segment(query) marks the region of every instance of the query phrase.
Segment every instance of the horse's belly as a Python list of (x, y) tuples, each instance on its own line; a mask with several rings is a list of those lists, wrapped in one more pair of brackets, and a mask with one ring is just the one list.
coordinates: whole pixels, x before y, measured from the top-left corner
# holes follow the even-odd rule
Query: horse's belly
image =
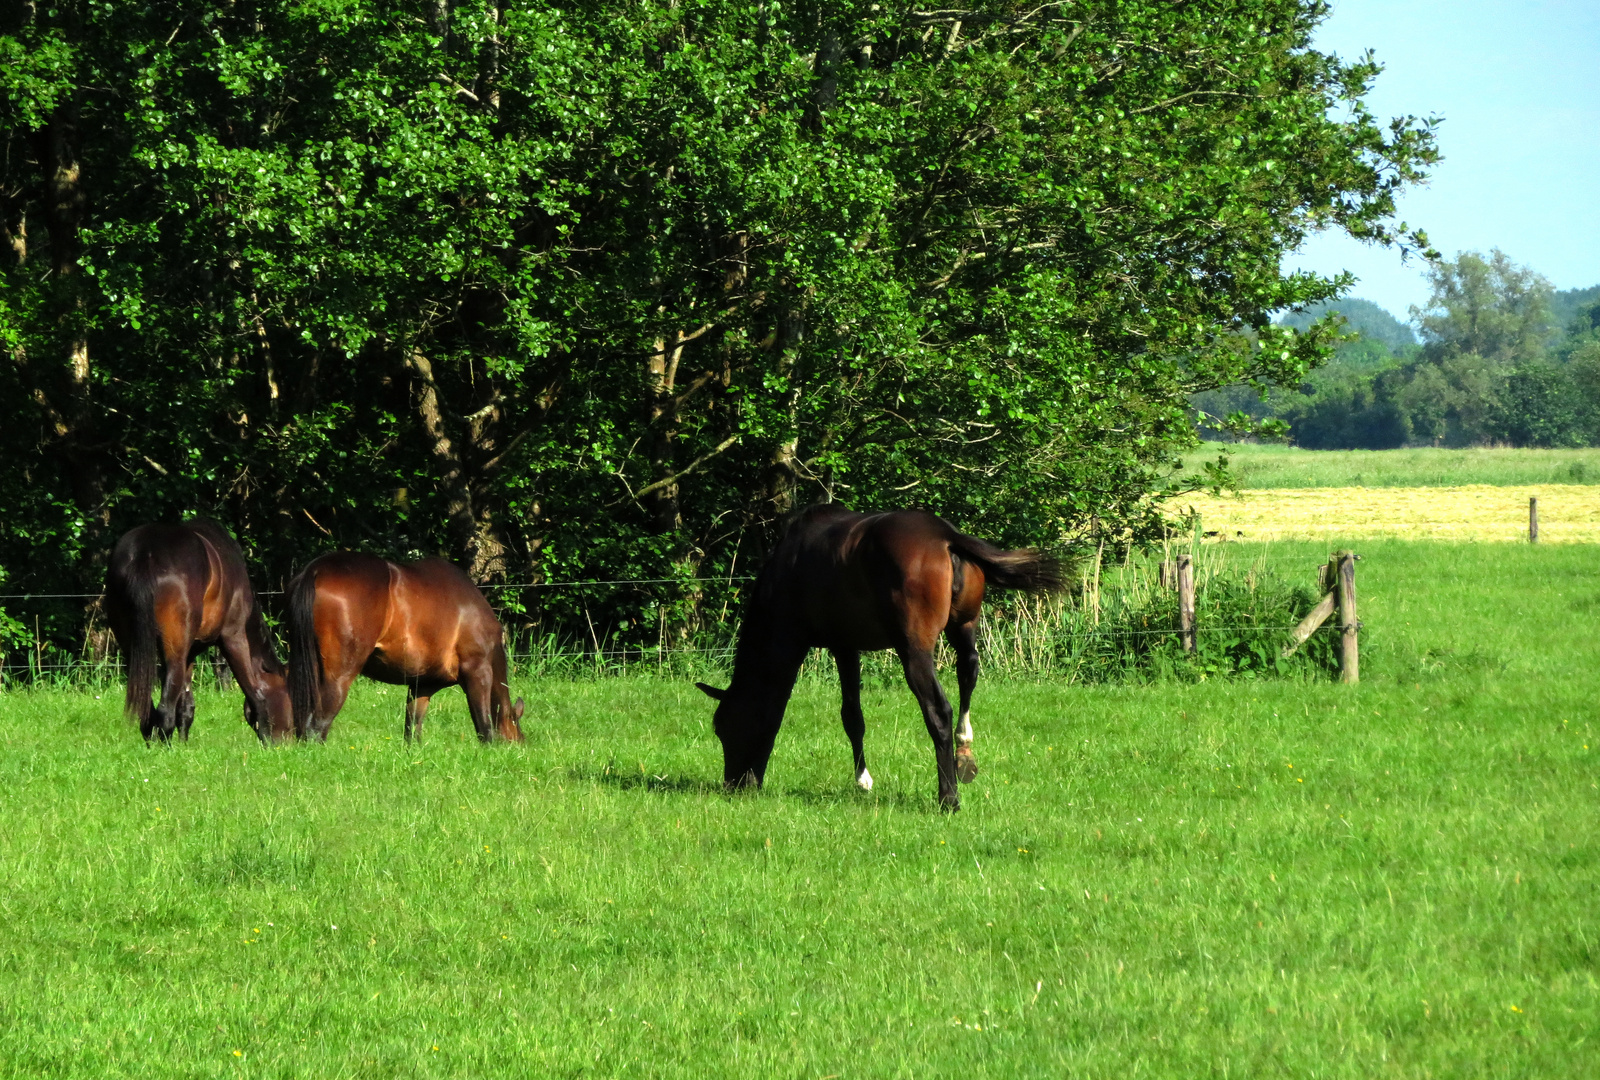
[(883, 650), (894, 647), (894, 637), (875, 612), (865, 608), (847, 609), (827, 617), (811, 619), (812, 639), (808, 644), (814, 647), (863, 651)]
[(420, 658), (387, 651), (380, 647), (374, 650), (363, 667), (362, 674), (377, 681), (395, 684), (413, 683), (419, 681), (435, 682), (447, 685), (456, 682), (456, 673), (443, 671), (437, 664), (423, 663)]

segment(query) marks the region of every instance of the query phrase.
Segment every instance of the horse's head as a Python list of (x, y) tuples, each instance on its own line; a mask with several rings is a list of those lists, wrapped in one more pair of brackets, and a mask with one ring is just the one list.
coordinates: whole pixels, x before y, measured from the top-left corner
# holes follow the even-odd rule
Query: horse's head
[(245, 722), (255, 731), (263, 743), (292, 741), (296, 735), (292, 704), (285, 677), (281, 672), (268, 670), (262, 672), (260, 685), (264, 708), (258, 708), (250, 693), (245, 693), (244, 710)]
[(781, 715), (781, 707), (776, 717), (764, 695), (750, 693), (736, 682), (727, 689), (720, 689), (698, 681), (695, 686), (718, 703), (714, 714), (713, 729), (722, 744), (724, 755), (724, 786), (729, 789), (761, 786)]
[(519, 696), (514, 703), (510, 700), (508, 688), (501, 684), (493, 705), (497, 737), (506, 741), (519, 742), (525, 741), (520, 726), (520, 721), (524, 714), (525, 708), (523, 699)]

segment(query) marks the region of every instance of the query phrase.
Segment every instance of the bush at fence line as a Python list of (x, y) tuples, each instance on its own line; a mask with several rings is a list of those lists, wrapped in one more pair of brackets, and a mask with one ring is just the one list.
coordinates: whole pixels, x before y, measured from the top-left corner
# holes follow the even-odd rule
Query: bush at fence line
[(1222, 678), (1329, 677), (1338, 673), (1337, 632), (1331, 619), (1287, 660), (1280, 658), (1290, 630), (1321, 600), (1313, 590), (1259, 567), (1247, 570), (1196, 571), (1196, 649), (1186, 654), (1181, 642), (1177, 592), (1158, 586), (1154, 565), (1118, 572), (1101, 585), (1097, 618), (1093, 590), (1053, 602), (1009, 597), (987, 613), (980, 629), (980, 647), (988, 673), (1067, 678), (1075, 682), (1105, 683)]

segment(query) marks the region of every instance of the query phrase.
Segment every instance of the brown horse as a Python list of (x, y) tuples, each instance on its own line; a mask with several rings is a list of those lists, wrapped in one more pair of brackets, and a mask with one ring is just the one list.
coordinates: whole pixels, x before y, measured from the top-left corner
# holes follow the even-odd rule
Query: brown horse
[[(120, 538), (113, 550), (108, 571), (105, 603), (109, 624), (128, 662), (126, 709), (148, 741), (153, 734), (167, 742), (176, 731), (187, 741), (195, 710), (192, 685), (193, 660), (208, 646), (218, 645), (245, 697), (245, 719), (263, 741), (290, 738), (295, 730), (284, 670), (265, 632), (260, 610), (241, 551), (231, 535), (215, 522), (198, 519), (182, 523), (154, 523), (136, 527)], [(163, 673), (160, 703), (152, 710), (151, 691), (158, 666)]]
[[(986, 585), (1025, 590), (1051, 590), (1061, 585), (1056, 562), (1032, 549), (1008, 551), (960, 533), (939, 517), (919, 511), (859, 515), (838, 504), (822, 504), (797, 513), (758, 576), (741, 628), (731, 683), (727, 690), (696, 684), (718, 702), (713, 726), (724, 748), (724, 777), (727, 787), (760, 786), (800, 666), (811, 647), (827, 648), (835, 658), (841, 681), (843, 725), (852, 745), (857, 782), (866, 791), (873, 787), (863, 754), (864, 719), (860, 705), (860, 651), (895, 648), (934, 745), (941, 803), (952, 810), (960, 807), (957, 781), (970, 782), (978, 771), (972, 748), (970, 704), (979, 671), (974, 631)], [(936, 673), (933, 650), (941, 631), (955, 652), (960, 693), (960, 729), (952, 731), (952, 711)]]
[(299, 736), (324, 740), (357, 674), (407, 688), (405, 738), (420, 738), (430, 698), (438, 690), (461, 684), (480, 740), (523, 741), (519, 723), (524, 710), (522, 699), (510, 703), (502, 628), (480, 591), (461, 570), (440, 558), (400, 564), (371, 555), (337, 551), (312, 560), (289, 585), (290, 688)]

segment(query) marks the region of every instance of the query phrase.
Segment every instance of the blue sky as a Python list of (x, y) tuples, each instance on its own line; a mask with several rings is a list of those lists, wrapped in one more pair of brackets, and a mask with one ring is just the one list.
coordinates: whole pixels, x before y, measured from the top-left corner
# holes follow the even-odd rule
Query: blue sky
[[(1449, 258), (1461, 251), (1501, 248), (1515, 261), (1539, 271), (1560, 290), (1600, 284), (1600, 0), (1520, 2), (1513, 0), (1334, 0), (1332, 14), (1315, 39), (1317, 48), (1351, 58), (1371, 47), (1386, 66), (1368, 100), (1380, 119), (1406, 114), (1444, 116), (1437, 138), (1444, 157), (1426, 187), (1413, 190), (1400, 203), (1401, 218), (1426, 230), (1434, 246)], [(1422, 305), (1429, 295), (1420, 263), (1405, 263), (1391, 250), (1356, 243), (1342, 234), (1325, 233), (1313, 238), (1284, 264), (1331, 274), (1347, 268), (1361, 279), (1350, 295), (1372, 299), (1405, 321), (1410, 304)]]

